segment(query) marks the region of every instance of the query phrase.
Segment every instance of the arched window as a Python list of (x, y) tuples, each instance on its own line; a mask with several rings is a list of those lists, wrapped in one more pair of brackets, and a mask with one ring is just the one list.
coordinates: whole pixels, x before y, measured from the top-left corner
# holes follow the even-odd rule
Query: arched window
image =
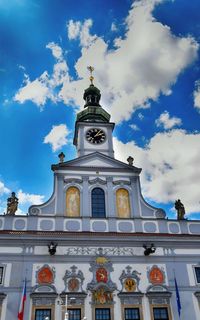
[(125, 189), (121, 188), (117, 190), (116, 195), (116, 200), (117, 216), (120, 218), (130, 218), (130, 209), (129, 192)]
[(70, 217), (79, 217), (80, 215), (80, 192), (78, 188), (74, 187), (70, 187), (67, 189), (66, 196), (66, 215)]
[(106, 215), (105, 210), (105, 194), (103, 189), (99, 188), (94, 188), (92, 191), (92, 217), (95, 218), (105, 218)]

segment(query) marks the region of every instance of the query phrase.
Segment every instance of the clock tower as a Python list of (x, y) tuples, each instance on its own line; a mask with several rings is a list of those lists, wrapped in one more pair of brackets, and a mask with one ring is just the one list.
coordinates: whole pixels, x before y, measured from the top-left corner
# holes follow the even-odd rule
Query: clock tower
[(102, 153), (111, 157), (114, 157), (113, 143), (112, 138), (112, 132), (114, 128), (114, 123), (110, 123), (110, 115), (101, 107), (100, 102), (101, 94), (99, 89), (94, 86), (92, 72), (95, 68), (88, 67), (91, 73), (90, 79), (91, 83), (89, 87), (85, 91), (83, 97), (85, 101), (84, 110), (80, 111), (77, 115), (75, 127), (74, 141), (73, 142), (77, 149), (77, 153), (78, 157), (86, 155), (91, 153), (98, 152)]

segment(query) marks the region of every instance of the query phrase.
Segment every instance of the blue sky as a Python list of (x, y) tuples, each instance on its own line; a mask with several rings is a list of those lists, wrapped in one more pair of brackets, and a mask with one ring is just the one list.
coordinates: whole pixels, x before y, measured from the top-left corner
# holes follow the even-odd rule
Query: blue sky
[(200, 219), (200, 168), (200, 66), (199, 62), (200, 24), (200, 0), (143, 0), (139, 1), (123, 0), (104, 1), (100, 0), (75, 1), (51, 0), (0, 0), (0, 144), (1, 148), (0, 167), (0, 214), (5, 211), (7, 198), (11, 191), (16, 191), (20, 201), (18, 213), (26, 213), (28, 206), (45, 201), (50, 197), (53, 189), (53, 175), (49, 167), (58, 161), (58, 154), (63, 150), (67, 160), (76, 158), (76, 151), (72, 144), (75, 117), (78, 110), (83, 107), (83, 91), (89, 84), (87, 66), (92, 64), (95, 69), (95, 82), (102, 94), (101, 104), (111, 115), (116, 124), (114, 135), (115, 157), (125, 162), (129, 155), (133, 156), (135, 165), (143, 168), (141, 179), (143, 195), (151, 204), (164, 208), (171, 219), (175, 217), (173, 206), (176, 199), (180, 198), (185, 206), (188, 218)]

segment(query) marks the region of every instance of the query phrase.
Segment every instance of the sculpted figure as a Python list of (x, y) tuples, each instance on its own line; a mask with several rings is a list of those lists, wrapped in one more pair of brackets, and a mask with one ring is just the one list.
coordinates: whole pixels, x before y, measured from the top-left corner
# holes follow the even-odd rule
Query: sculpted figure
[(180, 220), (184, 219), (185, 211), (184, 205), (181, 203), (180, 199), (179, 199), (175, 201), (175, 208), (177, 212), (177, 219)]
[(18, 199), (15, 195), (15, 192), (12, 192), (11, 195), (12, 196), (7, 199), (7, 214), (10, 215), (15, 215), (16, 210), (17, 212), (18, 204)]

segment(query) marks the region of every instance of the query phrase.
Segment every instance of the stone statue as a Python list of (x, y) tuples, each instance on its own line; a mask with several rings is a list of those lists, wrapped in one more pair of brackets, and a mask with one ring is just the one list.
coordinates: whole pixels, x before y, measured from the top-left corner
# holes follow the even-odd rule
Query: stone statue
[(128, 165), (129, 164), (130, 166), (134, 166), (133, 165), (134, 158), (130, 156), (127, 158)]
[(184, 219), (185, 211), (184, 205), (181, 203), (180, 199), (179, 199), (175, 201), (175, 208), (177, 212), (177, 219), (180, 220)]
[(61, 164), (62, 163), (64, 162), (65, 155), (62, 151), (58, 156)]
[(12, 196), (7, 199), (7, 214), (10, 215), (15, 215), (16, 210), (17, 212), (18, 204), (18, 199), (15, 195), (15, 192), (12, 192), (11, 195)]

